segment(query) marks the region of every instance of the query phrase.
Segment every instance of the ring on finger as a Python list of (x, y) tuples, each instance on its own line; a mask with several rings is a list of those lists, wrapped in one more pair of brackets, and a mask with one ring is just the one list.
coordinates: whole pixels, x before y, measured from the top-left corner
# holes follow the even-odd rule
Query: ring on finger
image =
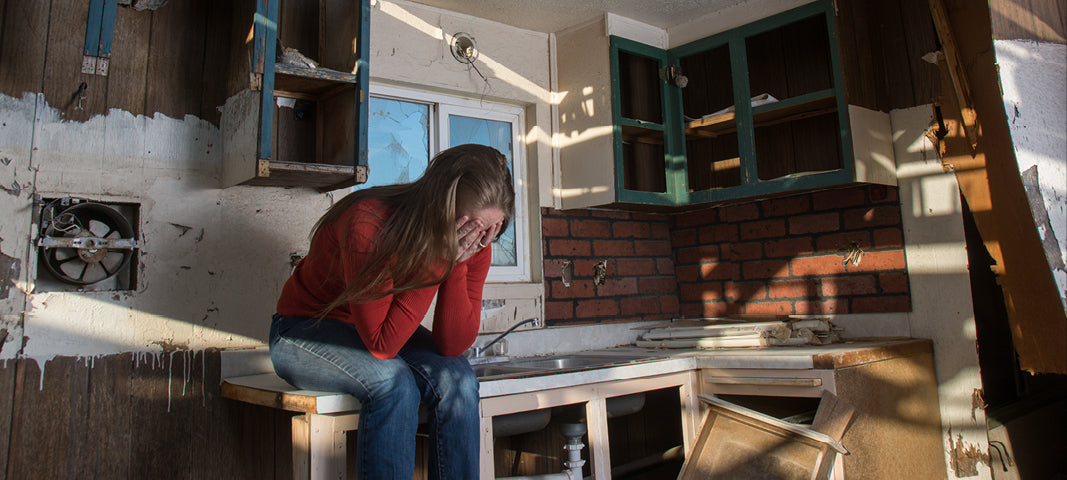
[(480, 241), (479, 240), (478, 245), (480, 248), (484, 248), (487, 247), (487, 244), (484, 243)]

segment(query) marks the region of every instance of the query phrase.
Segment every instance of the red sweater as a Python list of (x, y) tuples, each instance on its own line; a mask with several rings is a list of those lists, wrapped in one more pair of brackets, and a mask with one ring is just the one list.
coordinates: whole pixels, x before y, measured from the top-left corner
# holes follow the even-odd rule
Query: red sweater
[[(491, 248), (484, 248), (464, 263), (457, 263), (451, 273), (442, 284), (403, 292), (366, 303), (345, 303), (328, 312), (324, 316), (353, 324), (370, 353), (379, 358), (393, 358), (417, 328), (428, 311), (436, 293), (438, 297), (433, 319), (432, 334), (439, 351), (444, 356), (458, 356), (473, 344), (479, 330), (482, 292), (491, 261)], [(366, 200), (350, 208), (340, 218), (318, 231), (309, 253), (296, 267), (284, 286), (277, 304), (277, 312), (288, 317), (318, 317), (322, 309), (338, 297), (361, 270), (375, 244), (379, 232), (393, 209), (379, 200)], [(392, 289), (392, 281), (386, 281), (383, 290)]]

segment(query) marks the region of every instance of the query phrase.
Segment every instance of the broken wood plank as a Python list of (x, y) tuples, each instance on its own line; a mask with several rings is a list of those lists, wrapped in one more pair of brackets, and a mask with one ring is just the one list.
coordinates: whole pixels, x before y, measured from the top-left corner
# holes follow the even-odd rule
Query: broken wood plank
[(958, 46), (950, 23), (948, 11), (943, 0), (930, 0), (931, 12), (943, 49), (938, 59), (946, 64), (956, 98), (964, 129), (973, 149), (977, 146), (978, 139), (978, 120), (972, 97), (970, 82), (961, 60)]
[[(955, 28), (956, 40), (972, 83), (974, 105), (983, 118), (977, 150), (963, 131), (966, 121), (961, 115), (955, 92), (943, 92), (940, 101), (948, 134), (940, 141), (941, 160), (946, 169), (954, 172), (962, 193), (970, 208), (982, 240), (994, 262), (993, 270), (1003, 291), (1014, 344), (1021, 368), (1032, 373), (1067, 373), (1067, 315), (1061, 303), (1059, 291), (1046, 259), (1042, 243), (1018, 169), (1000, 87), (987, 6), (956, 0), (948, 19)], [(944, 68), (942, 85), (950, 85), (951, 70)]]

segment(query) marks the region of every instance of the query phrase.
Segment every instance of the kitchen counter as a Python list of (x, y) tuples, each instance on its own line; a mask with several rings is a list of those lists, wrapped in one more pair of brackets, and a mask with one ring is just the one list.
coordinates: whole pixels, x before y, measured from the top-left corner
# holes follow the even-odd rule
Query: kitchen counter
[(487, 376), (481, 380), (482, 452), (481, 478), (494, 478), (492, 416), (585, 403), (591, 469), (594, 479), (610, 479), (611, 473), (605, 403), (607, 398), (667, 388), (678, 388), (685, 451), (689, 452), (698, 433), (702, 409), (697, 394), (818, 398), (826, 391), (855, 407), (857, 414), (842, 442), (853, 454), (841, 458), (833, 476), (837, 480), (894, 478), (901, 471), (917, 472), (916, 479), (944, 472), (940, 434), (940, 422), (932, 359), (932, 343), (928, 340), (892, 338), (850, 340), (829, 345), (693, 350), (623, 347), (585, 352), (581, 354), (616, 355), (629, 363), (574, 371), (545, 371), (501, 378)]
[(633, 347), (621, 347), (592, 351), (605, 356), (616, 355), (623, 357), (646, 355), (648, 360), (587, 370), (558, 372), (548, 371), (498, 379), (491, 376), (481, 379), (481, 394), (483, 398), (586, 384), (659, 375), (710, 368), (747, 369), (774, 369), (797, 370), (844, 368), (896, 357), (932, 352), (932, 344), (929, 340), (890, 338), (886, 339), (858, 339), (827, 345), (762, 347), (758, 348), (702, 349), (653, 349)]

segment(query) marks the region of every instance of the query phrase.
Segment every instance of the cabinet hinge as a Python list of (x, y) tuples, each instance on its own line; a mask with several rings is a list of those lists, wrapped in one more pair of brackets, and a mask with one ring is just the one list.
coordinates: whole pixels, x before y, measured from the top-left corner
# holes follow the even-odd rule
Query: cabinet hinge
[(259, 159), (257, 165), (257, 177), (270, 177), (270, 159)]

